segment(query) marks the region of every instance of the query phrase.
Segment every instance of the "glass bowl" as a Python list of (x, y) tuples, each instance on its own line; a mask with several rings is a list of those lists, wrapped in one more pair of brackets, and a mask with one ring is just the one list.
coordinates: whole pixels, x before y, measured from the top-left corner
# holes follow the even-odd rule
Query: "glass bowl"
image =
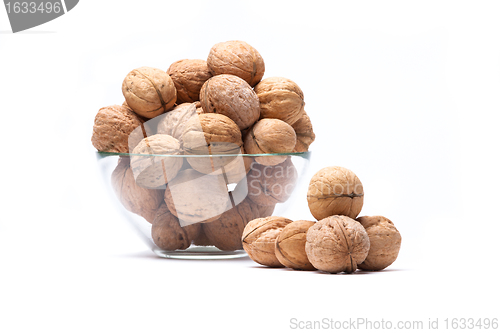
[(299, 184), (304, 181), (311, 154), (310, 152), (282, 154), (234, 154), (212, 155), (155, 155), (97, 152), (97, 161), (112, 200), (128, 222), (132, 224), (137, 233), (156, 255), (166, 258), (183, 259), (226, 259), (247, 256), (241, 245), (241, 236), (245, 225), (252, 219), (274, 215), (283, 216), (289, 208), (294, 205)]

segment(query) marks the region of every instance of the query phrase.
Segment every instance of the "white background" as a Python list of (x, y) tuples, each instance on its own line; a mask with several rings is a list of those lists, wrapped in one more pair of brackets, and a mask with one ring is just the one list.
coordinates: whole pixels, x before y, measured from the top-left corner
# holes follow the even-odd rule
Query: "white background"
[[(301, 321), (365, 319), (376, 321), (422, 320), (427, 328), (428, 319), (438, 319), (442, 329), (446, 318), (499, 318), (498, 258), (499, 246), (498, 190), (500, 183), (498, 158), (500, 94), (500, 5), (493, 1), (303, 1), (84, 1), (55, 21), (12, 35), (5, 10), (0, 9), (0, 109), (2, 113), (1, 147), (0, 294), (0, 332), (176, 332), (217, 331), (221, 332), (290, 331), (291, 317)], [(399, 258), (389, 269), (378, 273), (338, 275), (264, 268), (248, 259), (201, 262), (157, 259), (114, 209), (102, 183), (90, 140), (94, 116), (100, 107), (122, 103), (121, 82), (130, 70), (143, 65), (167, 69), (172, 62), (185, 58), (205, 59), (212, 44), (233, 39), (245, 40), (260, 52), (266, 63), (265, 77), (282, 76), (294, 80), (304, 91), (307, 110), (317, 135), (307, 180), (322, 167), (338, 165), (352, 169), (363, 182), (366, 202), (360, 215), (385, 215), (393, 221), (404, 237)], [(312, 219), (305, 198), (286, 217)]]

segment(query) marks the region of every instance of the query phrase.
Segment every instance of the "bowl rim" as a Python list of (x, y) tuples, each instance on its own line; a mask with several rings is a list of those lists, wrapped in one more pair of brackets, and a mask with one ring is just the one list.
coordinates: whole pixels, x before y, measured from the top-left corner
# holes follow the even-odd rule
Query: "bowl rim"
[(139, 154), (127, 153), (109, 152), (97, 151), (96, 154), (98, 159), (100, 159), (112, 156), (128, 157), (132, 157), (136, 156), (141, 157), (158, 157), (181, 158), (187, 157), (190, 158), (204, 158), (211, 157), (209, 158), (220, 157), (239, 157), (237, 156), (246, 157), (260, 157), (283, 156), (298, 156), (304, 158), (309, 159), (311, 155), (311, 151), (302, 152), (286, 153), (278, 153), (256, 154), (208, 154), (202, 155), (180, 154), (175, 155), (171, 154)]

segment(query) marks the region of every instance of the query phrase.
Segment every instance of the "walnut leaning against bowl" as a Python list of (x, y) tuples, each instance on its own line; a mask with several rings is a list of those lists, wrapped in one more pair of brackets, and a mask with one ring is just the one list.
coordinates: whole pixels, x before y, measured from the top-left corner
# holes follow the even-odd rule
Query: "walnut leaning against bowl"
[(131, 157), (131, 167), (137, 184), (146, 188), (156, 188), (164, 185), (169, 181), (175, 178), (183, 164), (183, 157), (174, 157), (152, 156), (153, 155), (181, 155), (180, 146), (178, 140), (169, 135), (163, 134), (156, 134), (145, 138), (135, 147), (132, 154), (138, 154)]
[(212, 75), (205, 60), (195, 59), (185, 59), (174, 62), (167, 71), (167, 73), (173, 81), (177, 92), (177, 100), (176, 104), (180, 104), (186, 102), (191, 103), (199, 100), (199, 94), (202, 86)]
[(295, 131), (297, 138), (295, 147), (293, 152), (306, 152), (309, 150), (309, 146), (314, 142), (315, 138), (315, 133), (314, 133), (311, 121), (309, 117), (304, 110), (301, 116), (298, 121), (295, 122), (292, 126)]
[(286, 267), (298, 270), (314, 270), (316, 269), (310, 262), (305, 251), (306, 235), (309, 228), (316, 223), (312, 221), (298, 220), (287, 225), (281, 232), (276, 240), (275, 249), (275, 254), (278, 260)]
[(312, 225), (307, 232), (305, 249), (309, 260), (314, 267), (320, 270), (332, 273), (346, 272), (350, 273), (354, 272), (367, 256), (370, 246), (370, 241), (368, 235), (362, 225), (356, 221), (346, 216), (336, 215), (321, 220)]
[(235, 122), (241, 130), (245, 130), (254, 124), (259, 119), (260, 111), (259, 100), (253, 89), (242, 79), (233, 75), (222, 74), (213, 77), (206, 81), (200, 92), (200, 103), (205, 113), (217, 113), (227, 116)]
[(252, 87), (256, 85), (263, 77), (265, 70), (265, 65), (261, 56), (257, 50), (247, 43), (242, 41), (228, 41), (220, 43), (214, 45), (211, 49), (207, 59), (208, 66), (214, 75), (227, 74), (231, 74), (239, 77), (246, 81)]
[(363, 270), (376, 271), (384, 269), (393, 263), (397, 259), (401, 244), (401, 235), (394, 225), (392, 221), (382, 216), (363, 216), (356, 219), (365, 229), (370, 239), (370, 249), (366, 258), (358, 267)]
[(271, 267), (283, 267), (275, 255), (275, 242), (278, 236), (285, 226), (293, 221), (283, 217), (271, 216), (270, 217), (254, 219), (247, 224), (243, 232), (242, 239), (243, 247), (251, 259), (260, 264)]
[[(294, 129), (289, 124), (277, 119), (260, 119), (246, 134), (244, 140), (244, 145), (245, 151), (249, 154), (289, 153), (293, 152), (296, 142), (296, 135)], [(254, 159), (259, 163), (265, 165), (276, 165), (283, 162), (288, 156), (259, 156)]]
[(151, 236), (154, 242), (160, 249), (172, 251), (179, 249), (181, 250), (186, 249), (190, 246), (192, 241), (198, 236), (201, 228), (200, 224), (194, 224), (181, 227), (178, 220), (169, 210), (165, 203), (162, 203), (158, 209), (152, 224)]
[(255, 92), (259, 98), (260, 106), (260, 118), (274, 118), (282, 120), (291, 125), (298, 121), (304, 109), (304, 96), (302, 91), (296, 83), (288, 79), (280, 77), (271, 77), (263, 80), (257, 85), (255, 87)]
[(355, 219), (362, 209), (364, 196), (363, 187), (360, 180), (351, 170), (337, 166), (323, 168), (314, 175), (311, 180), (308, 188), (307, 197), (309, 208), (313, 216), (318, 220), (334, 215), (345, 215)]
[(162, 70), (150, 67), (140, 67), (129, 72), (122, 83), (122, 91), (127, 103), (130, 108), (140, 115), (147, 118), (153, 118), (172, 108), (176, 100), (176, 91), (174, 83), (168, 74)]
[(136, 135), (132, 135), (129, 142), (129, 137), (136, 128), (141, 126), (143, 122), (139, 116), (134, 113), (131, 109), (125, 106), (113, 105), (112, 106), (104, 107), (99, 110), (94, 121), (93, 131), (91, 140), (94, 147), (99, 151), (106, 152), (125, 153), (129, 153), (129, 143), (131, 147), (135, 147), (139, 142), (143, 138)]

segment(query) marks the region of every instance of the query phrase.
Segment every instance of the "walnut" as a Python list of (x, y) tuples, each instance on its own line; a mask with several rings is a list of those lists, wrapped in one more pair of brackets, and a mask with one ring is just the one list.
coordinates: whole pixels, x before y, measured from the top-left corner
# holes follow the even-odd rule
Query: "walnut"
[(334, 215), (321, 220), (317, 222), (307, 230), (305, 249), (308, 259), (314, 267), (320, 270), (332, 273), (346, 272), (349, 273), (355, 272), (358, 266), (364, 261), (368, 253), (370, 246), (370, 241), (367, 233), (360, 223), (346, 216)]
[(199, 100), (199, 96), (200, 90), (205, 81), (212, 77), (212, 74), (209, 69), (205, 60), (193, 59), (185, 59), (174, 62), (167, 71), (167, 73), (171, 78), (174, 83), (177, 93), (177, 104), (185, 103), (186, 102), (191, 103)]
[(167, 134), (173, 137), (178, 140), (182, 146), (182, 134), (187, 123), (193, 116), (197, 115), (197, 110), (196, 103), (183, 103), (178, 105), (173, 109), (155, 118), (158, 118), (157, 130), (157, 134)]
[(193, 240), (198, 236), (201, 228), (200, 224), (194, 224), (181, 227), (178, 220), (169, 210), (165, 203), (162, 203), (158, 209), (152, 224), (151, 236), (154, 242), (160, 249), (172, 251), (179, 249), (183, 250), (188, 248)]
[(143, 122), (130, 108), (118, 105), (111, 105), (113, 106), (104, 107), (100, 109), (95, 118), (94, 122), (92, 138), (91, 140), (94, 147), (99, 151), (106, 152), (125, 153), (129, 153), (129, 142), (131, 147), (135, 147), (143, 137), (135, 135), (129, 136), (136, 128), (141, 126)]
[(274, 118), (282, 120), (291, 125), (298, 121), (304, 109), (304, 96), (302, 91), (296, 83), (288, 79), (280, 77), (271, 77), (263, 80), (254, 88), (260, 102), (260, 118)]
[(129, 158), (120, 157), (118, 164), (111, 176), (111, 180), (112, 186), (118, 198), (126, 209), (145, 218), (149, 222), (153, 222), (157, 210), (163, 200), (164, 192), (163, 190), (155, 190), (142, 188), (136, 184), (132, 171), (129, 166)]
[(225, 74), (231, 74), (239, 77), (246, 81), (252, 87), (256, 85), (263, 77), (265, 69), (264, 61), (258, 51), (247, 43), (242, 41), (229, 41), (216, 44), (211, 49), (207, 59), (208, 66), (214, 75)]
[(310, 118), (304, 110), (301, 116), (298, 121), (295, 122), (292, 126), (296, 133), (297, 139), (295, 147), (293, 151), (296, 152), (304, 152), (308, 151), (309, 147), (315, 139), (315, 136)]
[(289, 158), (282, 163), (275, 166), (264, 166), (254, 162), (246, 178), (246, 184), (240, 183), (237, 187), (236, 191), (243, 191), (243, 189), (237, 188), (247, 185), (248, 197), (255, 203), (262, 206), (274, 206), (278, 203), (282, 203), (288, 200), (294, 190), (298, 175), (297, 171), (290, 158)]
[(392, 221), (382, 216), (363, 216), (356, 219), (365, 229), (370, 240), (370, 249), (366, 258), (358, 267), (363, 270), (377, 271), (382, 270), (392, 264), (397, 259), (401, 244), (401, 235), (394, 225)]
[(246, 129), (253, 125), (259, 118), (260, 112), (259, 100), (253, 89), (242, 79), (236, 76), (223, 74), (215, 76), (206, 81), (200, 92), (200, 99), (201, 105), (205, 113), (216, 113), (224, 115), (232, 119), (238, 126), (242, 130)]
[(214, 245), (221, 250), (228, 251), (238, 250), (242, 248), (242, 243), (241, 241), (243, 230), (249, 221), (259, 217), (259, 211), (256, 205), (249, 200), (245, 200), (222, 214), (219, 218), (211, 222), (202, 224), (202, 228), (210, 243)]
[[(296, 142), (296, 135), (294, 129), (289, 124), (277, 119), (260, 119), (246, 134), (244, 140), (244, 145), (245, 151), (249, 154), (267, 154), (284, 153), (284, 154), (293, 152)], [(254, 158), (258, 163), (266, 165), (275, 165), (283, 162), (288, 157), (285, 155), (279, 156), (259, 156)]]
[(122, 85), (122, 91), (128, 105), (138, 114), (147, 118), (153, 118), (169, 110), (174, 104), (176, 100), (176, 91), (174, 83), (167, 73), (159, 69), (148, 67), (140, 67), (129, 72), (125, 78)]
[(345, 215), (355, 219), (362, 209), (364, 196), (363, 187), (358, 177), (352, 171), (342, 167), (335, 166), (324, 168), (317, 172), (311, 179), (308, 190), (307, 197), (309, 208), (313, 216), (318, 220), (334, 215)]
[(198, 172), (192, 169), (181, 170), (174, 179), (169, 182), (165, 191), (165, 201), (170, 211), (179, 218), (181, 226), (199, 222), (209, 222), (214, 220), (220, 216), (226, 209), (229, 202), (229, 197), (226, 184), (223, 177), (219, 175), (206, 175)]
[(260, 264), (271, 267), (284, 267), (278, 260), (275, 254), (275, 242), (278, 236), (285, 226), (293, 221), (283, 217), (271, 216), (270, 217), (258, 218), (251, 221), (246, 225), (243, 231), (242, 240), (244, 250), (246, 251), (251, 259)]
[(284, 228), (276, 239), (275, 250), (275, 254), (280, 263), (286, 267), (298, 270), (315, 270), (314, 266), (310, 263), (305, 252), (306, 234), (309, 228), (316, 223), (312, 221), (298, 220), (289, 224)]
[[(183, 157), (172, 157), (154, 156), (157, 155), (180, 155), (181, 152), (178, 140), (169, 135), (163, 134), (157, 134), (144, 138), (135, 148), (132, 154), (138, 154), (131, 157), (131, 167), (137, 184), (146, 188), (156, 188), (164, 185), (169, 181), (176, 177), (183, 164)], [(138, 156), (140, 154), (149, 156)]]
[[(202, 227), (197, 237), (193, 240), (193, 244), (199, 246), (213, 246), (213, 245), (206, 235)], [(201, 224), (200, 225), (201, 227)]]
[(259, 205), (256, 204), (258, 208), (259, 212), (259, 217), (265, 217), (272, 216), (275, 208), (275, 205), (271, 205), (267, 206)]

